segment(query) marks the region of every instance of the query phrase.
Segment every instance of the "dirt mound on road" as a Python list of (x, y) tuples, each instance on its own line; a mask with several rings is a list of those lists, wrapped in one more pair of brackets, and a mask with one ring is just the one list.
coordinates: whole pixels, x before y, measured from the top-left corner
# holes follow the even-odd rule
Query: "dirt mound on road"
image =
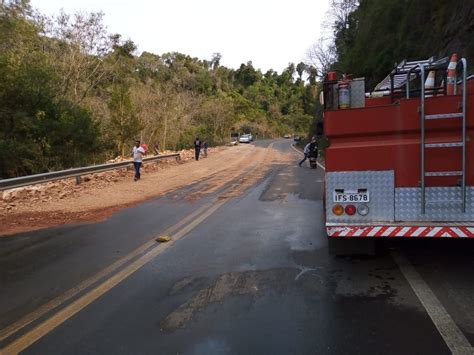
[(182, 159), (180, 163), (171, 160), (145, 164), (143, 168), (142, 180), (133, 182), (134, 171), (123, 169), (84, 176), (81, 184), (76, 186), (75, 179), (70, 179), (12, 190), (5, 191), (0, 202), (0, 235), (9, 235), (15, 233), (71, 223), (103, 220), (118, 210), (170, 192), (191, 184), (204, 181), (206, 188), (191, 195), (178, 197), (195, 200), (218, 189), (244, 171), (250, 163), (259, 159), (264, 166), (271, 163), (264, 157), (267, 149), (250, 145), (241, 145), (233, 147), (222, 147), (210, 149), (208, 158), (203, 158), (198, 161), (194, 160), (192, 151), (182, 153)]

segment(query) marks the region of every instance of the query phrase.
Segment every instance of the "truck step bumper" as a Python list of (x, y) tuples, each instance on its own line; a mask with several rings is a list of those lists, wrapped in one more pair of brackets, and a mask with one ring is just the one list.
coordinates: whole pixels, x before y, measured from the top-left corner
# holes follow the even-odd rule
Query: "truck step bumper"
[(373, 225), (369, 226), (365, 225), (332, 225), (326, 224), (327, 235), (332, 238), (341, 238), (388, 237), (397, 238), (401, 237), (418, 238), (474, 238), (474, 223), (466, 226), (457, 224), (456, 226), (437, 224), (407, 225), (395, 224)]

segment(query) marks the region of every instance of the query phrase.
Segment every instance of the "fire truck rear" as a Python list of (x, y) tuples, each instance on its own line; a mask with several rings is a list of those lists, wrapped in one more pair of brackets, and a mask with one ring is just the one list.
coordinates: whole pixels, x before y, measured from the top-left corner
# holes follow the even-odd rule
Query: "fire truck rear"
[(337, 78), (335, 73), (330, 73), (324, 84), (324, 130), (330, 144), (325, 153), (326, 175), (325, 188), (326, 228), (330, 244), (343, 245), (349, 240), (352, 245), (376, 237), (393, 238), (474, 238), (474, 78), (468, 75), (468, 64), (465, 58), (458, 60), (456, 55), (437, 60), (433, 58), (420, 61), (403, 61), (379, 84), (371, 94), (366, 94), (364, 79)]

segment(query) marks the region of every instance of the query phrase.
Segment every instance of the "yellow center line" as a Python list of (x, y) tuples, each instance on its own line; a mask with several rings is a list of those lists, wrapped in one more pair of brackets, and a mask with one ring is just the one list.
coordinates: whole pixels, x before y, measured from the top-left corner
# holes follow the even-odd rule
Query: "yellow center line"
[(173, 235), (173, 239), (169, 243), (156, 245), (155, 247), (120, 271), (109, 278), (102, 283), (67, 306), (59, 311), (51, 317), (40, 324), (2, 349), (0, 349), (0, 353), (3, 355), (17, 354), (25, 349), (46, 335), (54, 329), (69, 319), (117, 285), (123, 281), (173, 244), (178, 240), (188, 233), (211, 215), (227, 201), (222, 201), (213, 205), (205, 212), (192, 221), (191, 223), (178, 231)]
[[(173, 234), (174, 231), (191, 221), (191, 223), (175, 233), (171, 242), (160, 247), (156, 244), (155, 237), (125, 256), (91, 277), (57, 297), (0, 331), (0, 341), (4, 340), (16, 333), (26, 326), (36, 321), (47, 313), (55, 309), (94, 284), (106, 276), (112, 273), (131, 260), (142, 254), (150, 248), (155, 245), (153, 249), (115, 275), (112, 276), (94, 289), (48, 319), (4, 348), (0, 350), (0, 354), (13, 354), (24, 349), (64, 322), (99, 297), (144, 265), (154, 257), (169, 247), (177, 240), (188, 233), (220, 207), (228, 200), (217, 197), (210, 203), (205, 204), (197, 210), (163, 232), (164, 235)], [(233, 189), (232, 185), (222, 192), (223, 196), (229, 190)], [(272, 142), (266, 149), (270, 149), (274, 146)], [(256, 169), (259, 164), (257, 164), (252, 170)], [(85, 302), (91, 298), (90, 302)], [(196, 217), (202, 213), (202, 216)]]
[[(0, 331), (0, 341), (3, 341), (29, 324), (40, 318), (47, 313), (61, 305), (69, 300), (107, 275), (113, 272), (128, 262), (144, 252), (152, 246), (156, 244), (155, 237), (115, 262), (59, 296), (44, 304), (34, 311), (28, 314)], [(166, 235), (171, 234), (176, 230), (195, 218), (198, 215), (210, 207), (211, 203), (208, 203), (183, 219), (174, 225), (165, 230), (162, 234)]]

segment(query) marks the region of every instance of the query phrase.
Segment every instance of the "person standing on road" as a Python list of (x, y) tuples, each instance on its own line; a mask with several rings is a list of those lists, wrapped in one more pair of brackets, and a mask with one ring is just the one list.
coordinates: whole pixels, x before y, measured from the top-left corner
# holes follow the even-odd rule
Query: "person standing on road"
[(310, 143), (308, 143), (304, 148), (304, 152), (303, 150), (304, 156), (304, 158), (297, 164), (301, 167), (304, 162), (305, 161), (309, 158), (312, 152), (314, 152), (314, 151), (317, 146), (316, 139), (317, 138), (313, 136)]
[(196, 138), (194, 142), (195, 156), (195, 160), (198, 161), (199, 159), (200, 152), (201, 148), (201, 144), (202, 144), (199, 138)]
[(140, 171), (140, 170), (142, 163), (143, 156), (145, 155), (145, 151), (143, 147), (140, 146), (140, 142), (141, 141), (137, 140), (134, 147), (133, 148), (131, 156), (133, 157), (134, 162), (135, 174), (134, 181), (135, 181), (139, 180), (141, 176)]
[(204, 157), (207, 158), (208, 154), (208, 144), (207, 140), (203, 142), (204, 153)]
[(160, 154), (159, 145), (159, 141), (156, 141), (154, 144), (153, 148), (154, 150), (154, 155), (158, 155)]

